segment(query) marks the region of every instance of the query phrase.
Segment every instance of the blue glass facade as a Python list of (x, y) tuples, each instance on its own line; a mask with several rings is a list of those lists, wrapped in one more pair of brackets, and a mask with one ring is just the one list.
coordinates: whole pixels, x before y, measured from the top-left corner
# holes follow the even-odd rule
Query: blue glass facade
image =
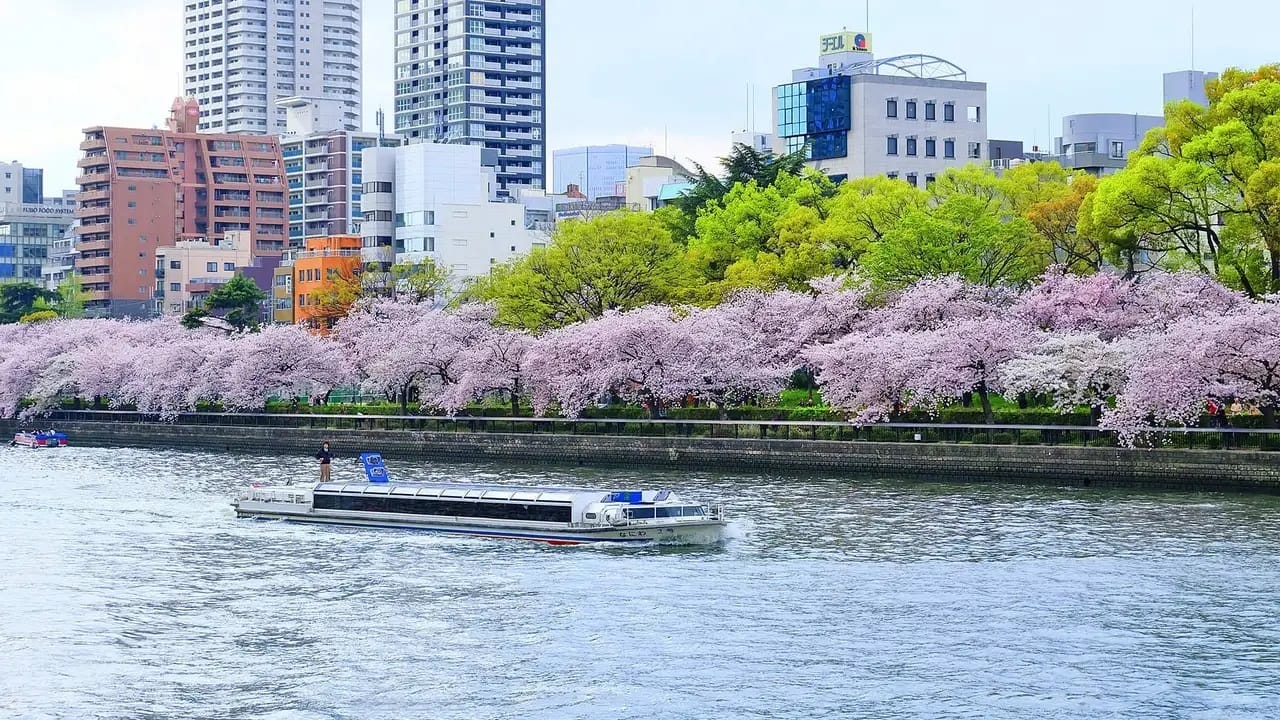
[(776, 87), (777, 114), (776, 123), (778, 136), (785, 139), (788, 152), (794, 152), (807, 145), (807, 158), (815, 160), (844, 157), (848, 155), (847, 134), (851, 128), (851, 82), (849, 76), (837, 76), (783, 85)]
[(36, 168), (24, 168), (22, 174), (22, 202), (25, 204), (39, 204), (43, 202), (43, 170)]

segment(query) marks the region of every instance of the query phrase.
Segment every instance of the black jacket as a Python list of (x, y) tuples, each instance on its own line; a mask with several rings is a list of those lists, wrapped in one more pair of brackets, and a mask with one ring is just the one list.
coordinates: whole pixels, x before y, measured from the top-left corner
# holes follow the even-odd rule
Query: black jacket
[(330, 464), (335, 455), (332, 452), (328, 450), (323, 449), (315, 455), (315, 458), (321, 461), (321, 464)]

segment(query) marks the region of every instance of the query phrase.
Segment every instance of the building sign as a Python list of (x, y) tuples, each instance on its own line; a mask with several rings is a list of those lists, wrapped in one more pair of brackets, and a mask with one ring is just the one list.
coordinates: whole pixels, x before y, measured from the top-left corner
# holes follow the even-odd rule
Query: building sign
[(838, 33), (825, 35), (820, 37), (820, 55), (825, 55), (850, 52), (859, 53), (872, 53), (871, 33), (853, 32), (842, 32)]
[(0, 211), (7, 215), (50, 216), (60, 218), (72, 218), (76, 209), (68, 206), (56, 205), (8, 203), (0, 206)]

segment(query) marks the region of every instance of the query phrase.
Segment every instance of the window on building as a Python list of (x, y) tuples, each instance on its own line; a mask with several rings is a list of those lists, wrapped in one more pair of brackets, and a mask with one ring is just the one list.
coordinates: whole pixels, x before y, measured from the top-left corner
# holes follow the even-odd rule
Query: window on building
[(918, 177), (916, 173), (908, 173), (906, 176), (906, 180), (911, 186), (916, 187), (918, 186)]
[(234, 272), (236, 268), (235, 264), (230, 262), (225, 262), (223, 266), (224, 271), (230, 272)]
[(927, 174), (925, 178), (926, 187), (931, 186), (936, 180), (935, 174)]
[(936, 120), (936, 103), (933, 101), (926, 101), (925, 106), (925, 120), (930, 121)]
[(944, 122), (954, 122), (955, 118), (955, 108), (954, 103), (949, 102), (944, 104), (944, 113), (943, 118)]
[(917, 102), (914, 100), (908, 100), (906, 103), (906, 119), (917, 119)]
[(169, 290), (172, 292), (180, 292), (181, 288), (180, 283), (176, 282), (171, 282), (169, 285)]
[(970, 142), (968, 146), (968, 157), (971, 159), (981, 159), (981, 144), (978, 142)]
[(128, 201), (127, 206), (129, 208), (135, 208), (136, 206), (136, 201)]
[(967, 111), (967, 119), (971, 122), (981, 122), (982, 119), (981, 106), (968, 106)]
[(1125, 157), (1124, 150), (1124, 145), (1122, 141), (1110, 141), (1110, 157), (1114, 159), (1122, 159)]
[(944, 142), (944, 158), (951, 159), (955, 158), (955, 139), (946, 139)]
[(931, 158), (936, 157), (936, 138), (927, 138), (925, 144), (925, 156)]
[(181, 269), (181, 261), (177, 260), (171, 260), (169, 264), (169, 269)]
[(216, 273), (218, 269), (218, 266), (217, 262), (206, 262), (206, 272)]
[(917, 139), (913, 136), (909, 136), (906, 141), (906, 156), (913, 157), (917, 155)]
[(886, 151), (888, 155), (895, 156), (898, 154), (898, 137), (895, 135), (890, 135), (887, 139), (887, 146)]
[(891, 180), (897, 180), (899, 177), (899, 173), (896, 171), (891, 171), (886, 173), (886, 177)]
[(897, 118), (898, 116), (897, 99), (888, 99), (886, 106), (886, 117), (891, 118)]

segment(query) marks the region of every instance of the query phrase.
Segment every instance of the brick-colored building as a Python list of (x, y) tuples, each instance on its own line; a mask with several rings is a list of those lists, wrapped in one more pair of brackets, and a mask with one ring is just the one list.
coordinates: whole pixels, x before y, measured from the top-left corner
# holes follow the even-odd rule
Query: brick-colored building
[(305, 250), (292, 252), (293, 276), (293, 321), (298, 324), (304, 324), (324, 332), (328, 330), (328, 319), (317, 317), (320, 312), (314, 299), (314, 294), (323, 288), (327, 282), (339, 278), (349, 278), (361, 269), (361, 237), (349, 235), (335, 235), (322, 238), (307, 238)]
[(85, 129), (79, 177), (77, 247), (80, 255), (75, 264), (86, 289), (86, 310), (95, 315), (146, 316), (154, 312), (155, 248), (175, 245), (178, 240), (220, 241), (228, 231), (248, 232), (252, 256), (280, 256), (287, 240), (287, 204), (285, 176), (279, 141), (274, 137), (221, 134), (196, 134), (200, 111), (194, 99), (176, 99), (165, 130), (97, 126)]

